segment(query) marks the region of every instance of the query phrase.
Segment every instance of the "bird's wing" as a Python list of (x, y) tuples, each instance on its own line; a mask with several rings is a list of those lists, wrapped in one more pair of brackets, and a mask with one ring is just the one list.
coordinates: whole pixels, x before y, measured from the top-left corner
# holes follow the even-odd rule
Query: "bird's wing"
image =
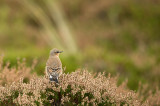
[(47, 71), (50, 75), (53, 74), (59, 74), (59, 70), (61, 70), (61, 67), (55, 68), (54, 68), (47, 66), (46, 69), (47, 67)]

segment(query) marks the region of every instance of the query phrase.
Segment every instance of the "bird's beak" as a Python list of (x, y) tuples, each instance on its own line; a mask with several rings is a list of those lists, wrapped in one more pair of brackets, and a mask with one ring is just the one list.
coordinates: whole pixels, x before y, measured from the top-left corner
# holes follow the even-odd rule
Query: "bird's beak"
[(59, 51), (59, 53), (62, 53), (64, 51)]

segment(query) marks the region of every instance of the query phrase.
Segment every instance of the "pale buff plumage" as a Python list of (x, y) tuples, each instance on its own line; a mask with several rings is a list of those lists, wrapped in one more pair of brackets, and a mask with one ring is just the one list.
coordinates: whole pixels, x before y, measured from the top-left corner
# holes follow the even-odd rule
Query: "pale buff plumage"
[(62, 65), (61, 61), (59, 57), (59, 53), (63, 52), (58, 50), (58, 49), (55, 48), (51, 50), (50, 55), (47, 61), (46, 66), (46, 74), (49, 78), (50, 81), (56, 81), (54, 82), (58, 83), (58, 79), (60, 75), (61, 75), (63, 70), (62, 69)]

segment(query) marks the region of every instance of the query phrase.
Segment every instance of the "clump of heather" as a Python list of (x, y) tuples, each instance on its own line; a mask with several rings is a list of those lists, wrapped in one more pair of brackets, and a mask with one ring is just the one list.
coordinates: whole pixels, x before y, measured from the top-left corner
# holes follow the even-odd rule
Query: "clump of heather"
[(50, 83), (45, 77), (36, 77), (31, 79), (29, 83), (24, 83), (22, 78), (18, 81), (20, 82), (14, 83), (14, 82), (10, 85), (6, 85), (5, 87), (1, 87), (0, 90), (0, 102), (7, 105), (8, 103), (12, 104), (23, 105), (52, 105), (50, 104), (57, 105), (137, 105), (135, 106), (141, 105), (141, 101), (139, 100), (138, 95), (134, 92), (130, 90), (121, 87), (117, 87), (115, 78), (111, 78), (110, 76), (106, 77), (105, 76), (104, 74), (98, 74), (97, 76), (93, 76), (92, 74), (85, 70), (82, 71), (78, 70), (75, 72), (70, 73), (72, 74), (62, 74), (59, 80), (59, 85), (57, 86), (56, 87), (54, 83)]
[(17, 62), (17, 66), (11, 67), (10, 68), (10, 63), (8, 62), (4, 64), (3, 61), (3, 56), (4, 55), (0, 56), (0, 85), (11, 84), (12, 82), (16, 82), (20, 80), (19, 79), (22, 77), (26, 79), (29, 79), (33, 76), (30, 74), (31, 72), (34, 68), (37, 62), (36, 58), (35, 60), (33, 60), (32, 66), (28, 67), (26, 65), (26, 60), (24, 59), (22, 60), (18, 59)]
[[(46, 105), (89, 105), (100, 105), (98, 106), (105, 105), (109, 105), (107, 106), (114, 105), (118, 105), (118, 106), (122, 105), (137, 106), (142, 105), (147, 106), (160, 105), (160, 91), (157, 87), (157, 89), (153, 91), (149, 91), (147, 86), (141, 86), (137, 92), (127, 89), (126, 85), (126, 81), (119, 86), (117, 86), (117, 78), (115, 77), (110, 77), (110, 74), (106, 77), (104, 73), (100, 73), (96, 75), (94, 75), (90, 73), (86, 70), (78, 70), (69, 74), (62, 74), (59, 79), (59, 84), (58, 86), (53, 83), (49, 82), (49, 81), (45, 76), (37, 77), (38, 76), (33, 77), (29, 77), (30, 75), (30, 71), (34, 68), (36, 61), (34, 63), (31, 67), (26, 67), (25, 62), (22, 62), (18, 61), (18, 67), (11, 67), (10, 68), (8, 64), (4, 65), (3, 64), (3, 58), (0, 57), (0, 106), (3, 105), (29, 105), (33, 106), (38, 105)], [(29, 83), (24, 80), (25, 76), (30, 78)], [(5, 82), (6, 83), (2, 86), (3, 82)]]

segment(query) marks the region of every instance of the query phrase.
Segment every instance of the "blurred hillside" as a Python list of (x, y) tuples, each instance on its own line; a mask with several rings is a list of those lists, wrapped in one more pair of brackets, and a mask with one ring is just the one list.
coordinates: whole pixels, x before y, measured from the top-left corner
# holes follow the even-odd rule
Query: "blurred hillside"
[(74, 1), (68, 0), (55, 1), (43, 0), (35, 1), (37, 0), (13, 0), (15, 1), (7, 0), (0, 0), (0, 52), (5, 54), (4, 61), (10, 61), (11, 65), (15, 65), (18, 58), (26, 58), (27, 64), (31, 65), (34, 58), (38, 59), (37, 65), (34, 71), (40, 75), (44, 74), (45, 63), (48, 57), (49, 51), (54, 47), (62, 49), (65, 51), (61, 56), (63, 66), (66, 66), (66, 73), (71, 72), (78, 68), (86, 68), (91, 71), (100, 72), (104, 71), (113, 75), (119, 74), (119, 83), (128, 78), (128, 84), (129, 88), (136, 90), (138, 86), (139, 80), (143, 83), (149, 83), (153, 85), (160, 85), (160, 30), (159, 32), (160, 24), (160, 2), (157, 0), (119, 0), (120, 1), (112, 0), (84, 0), (86, 1), (78, 0)]

